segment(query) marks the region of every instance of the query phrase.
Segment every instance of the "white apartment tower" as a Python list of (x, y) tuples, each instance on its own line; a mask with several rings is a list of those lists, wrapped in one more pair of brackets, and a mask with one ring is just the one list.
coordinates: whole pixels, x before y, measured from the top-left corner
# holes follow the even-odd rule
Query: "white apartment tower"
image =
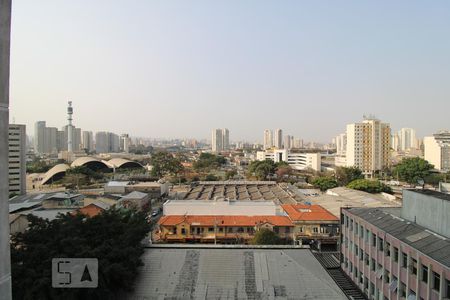
[(277, 149), (282, 149), (283, 147), (283, 133), (282, 129), (276, 129), (274, 133), (274, 147), (279, 148)]
[(363, 174), (367, 176), (372, 176), (375, 171), (381, 171), (385, 167), (389, 166), (390, 162), (390, 144), (391, 134), (390, 125), (374, 118), (370, 117), (365, 119), (362, 123), (358, 123), (348, 124), (346, 134), (347, 138), (346, 157), (346, 166), (355, 166), (362, 170)]
[(82, 149), (84, 149), (88, 152), (92, 152), (94, 150), (94, 146), (93, 135), (92, 131), (83, 131), (82, 134), (82, 140), (81, 145), (82, 143)]
[(213, 129), (212, 132), (212, 136), (211, 143), (212, 151), (217, 153), (225, 150), (229, 150), (230, 148), (229, 135), (229, 130), (226, 128), (222, 129)]
[(268, 129), (264, 130), (264, 138), (263, 145), (264, 149), (268, 149), (272, 148), (274, 144), (273, 143), (273, 135), (272, 130)]
[(26, 193), (26, 126), (22, 125), (10, 124), (9, 127), (8, 141), (9, 145), (8, 157), (9, 161), (9, 194), (13, 193), (22, 195)]
[(292, 147), (292, 137), (290, 135), (286, 135), (284, 138), (284, 149), (291, 149)]
[(212, 144), (211, 142), (213, 152), (219, 152), (223, 150), (223, 144), (222, 129), (213, 129), (212, 132)]
[(429, 163), (434, 165), (435, 169), (446, 172), (450, 171), (450, 131), (442, 131), (437, 133), (432, 136), (424, 137), (424, 159), (428, 161)]
[(347, 139), (347, 135), (344, 133), (339, 135), (335, 138), (336, 150), (336, 155), (340, 156), (344, 156), (346, 155)]
[(399, 131), (398, 135), (399, 139), (399, 150), (404, 151), (414, 148), (415, 150), (417, 147), (416, 131), (414, 129), (410, 128), (403, 128)]

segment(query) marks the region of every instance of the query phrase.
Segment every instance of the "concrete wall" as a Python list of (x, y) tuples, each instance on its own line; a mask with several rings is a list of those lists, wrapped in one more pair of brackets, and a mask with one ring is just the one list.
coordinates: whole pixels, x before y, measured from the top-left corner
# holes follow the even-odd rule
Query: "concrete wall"
[(427, 228), (439, 234), (450, 238), (450, 201), (412, 191), (413, 190), (404, 190), (403, 195), (403, 206), (401, 212), (401, 217), (410, 221), (416, 221), (417, 224)]
[(9, 223), (9, 210), (8, 197), (9, 193), (8, 170), (8, 142), (9, 108), (9, 76), (10, 54), (11, 11), (11, 0), (0, 0), (0, 298), (5, 299), (11, 299), (11, 272), (10, 265), (9, 232), (10, 228)]

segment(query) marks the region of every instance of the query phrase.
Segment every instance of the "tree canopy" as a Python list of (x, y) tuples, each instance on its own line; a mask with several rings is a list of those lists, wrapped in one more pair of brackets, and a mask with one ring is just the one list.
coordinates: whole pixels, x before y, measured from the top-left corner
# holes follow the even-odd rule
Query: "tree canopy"
[(363, 191), (370, 193), (379, 193), (383, 192), (388, 193), (392, 193), (392, 189), (388, 186), (382, 183), (378, 180), (358, 179), (356, 179), (348, 184), (347, 187), (353, 189)]
[(175, 158), (172, 154), (164, 151), (160, 151), (152, 155), (151, 160), (152, 167), (151, 175), (161, 178), (167, 175), (171, 174), (176, 175), (183, 170), (183, 166), (179, 159)]
[(277, 165), (271, 160), (265, 160), (263, 161), (253, 161), (249, 166), (248, 171), (250, 174), (254, 174), (259, 180), (263, 180), (267, 178), (268, 175), (273, 174), (275, 173)]
[[(18, 233), (11, 238), (11, 255), (14, 299), (115, 299), (118, 294), (130, 290), (137, 275), (137, 269), (142, 263), (140, 257), (143, 253), (143, 247), (141, 242), (150, 229), (144, 214), (131, 211), (122, 211), (111, 209), (91, 218), (79, 214), (75, 215), (61, 215), (56, 219), (51, 221), (45, 220), (29, 215), (29, 229), (23, 233)], [(99, 286), (95, 289), (52, 289), (52, 258), (97, 258), (99, 265)]]
[(313, 179), (311, 183), (315, 186), (314, 187), (318, 188), (322, 191), (325, 191), (329, 189), (337, 187), (338, 185), (337, 181), (334, 178), (330, 177), (318, 177), (314, 179)]
[(265, 228), (260, 228), (262, 229), (257, 230), (251, 242), (251, 244), (256, 245), (274, 245), (281, 244), (281, 241), (279, 237), (274, 232), (269, 229)]
[(428, 177), (431, 173), (430, 171), (435, 167), (427, 161), (421, 158), (417, 157), (407, 158), (403, 159), (400, 163), (395, 166), (393, 172), (393, 176), (398, 176), (402, 180), (407, 182), (410, 184), (417, 184), (420, 179), (424, 179)]
[(346, 185), (354, 180), (363, 178), (362, 172), (359, 168), (355, 167), (337, 167), (336, 170), (336, 179), (337, 183), (341, 186), (345, 186)]
[(209, 153), (201, 153), (198, 160), (194, 162), (193, 166), (195, 170), (207, 170), (216, 169), (225, 164), (226, 163), (226, 159), (222, 156)]

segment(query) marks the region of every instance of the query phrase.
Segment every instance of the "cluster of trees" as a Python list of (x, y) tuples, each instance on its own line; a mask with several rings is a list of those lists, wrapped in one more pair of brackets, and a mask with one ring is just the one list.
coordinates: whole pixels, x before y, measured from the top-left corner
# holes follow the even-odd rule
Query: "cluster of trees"
[(152, 166), (151, 174), (156, 177), (161, 178), (167, 175), (177, 175), (183, 170), (183, 166), (180, 160), (168, 152), (163, 151), (159, 151), (152, 155), (150, 162)]
[(363, 191), (370, 193), (379, 193), (383, 192), (388, 193), (392, 193), (392, 189), (388, 186), (382, 183), (378, 180), (358, 179), (356, 179), (348, 184), (347, 187), (353, 189)]
[(57, 164), (61, 163), (65, 163), (65, 161), (63, 160), (59, 160), (55, 162), (51, 163), (49, 163), (43, 160), (38, 157), (34, 157), (33, 161), (27, 163), (26, 166), (26, 172), (29, 173), (44, 173), (48, 171), (50, 169)]
[[(56, 219), (51, 221), (45, 220), (29, 215), (29, 229), (23, 233), (14, 234), (11, 239), (11, 256), (13, 284), (13, 299), (114, 299), (120, 294), (130, 290), (138, 273), (138, 267), (142, 265), (141, 256), (144, 250), (141, 242), (150, 230), (150, 226), (147, 222), (144, 214), (133, 211), (123, 211), (112, 209), (91, 218), (81, 215), (61, 215)], [(99, 286), (95, 289), (52, 289), (52, 258), (97, 258), (99, 266)]]
[(251, 244), (256, 245), (274, 245), (285, 244), (285, 240), (279, 238), (277, 234), (269, 229), (265, 228), (260, 228), (262, 229), (257, 230), (255, 234), (255, 235), (251, 241)]
[(280, 177), (291, 174), (292, 170), (290, 166), (286, 162), (282, 162), (276, 163), (271, 160), (267, 160), (261, 161), (255, 161), (251, 162), (248, 168), (248, 172), (250, 176), (255, 176), (259, 180), (263, 180), (267, 179), (269, 175), (273, 175), (275, 174)]
[(403, 159), (400, 163), (396, 165), (393, 169), (392, 175), (410, 184), (417, 184), (419, 180), (425, 180), (431, 176), (431, 170), (435, 167), (427, 161), (421, 158), (417, 157), (407, 158)]
[(222, 156), (209, 153), (201, 153), (198, 160), (194, 162), (193, 167), (195, 170), (200, 171), (207, 171), (213, 169), (217, 169), (225, 164), (226, 164), (226, 158)]

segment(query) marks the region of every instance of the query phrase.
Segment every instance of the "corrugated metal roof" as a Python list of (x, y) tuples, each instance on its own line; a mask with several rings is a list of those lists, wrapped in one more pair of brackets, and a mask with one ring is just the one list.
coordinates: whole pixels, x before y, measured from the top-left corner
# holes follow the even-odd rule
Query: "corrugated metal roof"
[(361, 218), (365, 221), (375, 226), (383, 231), (416, 249), (420, 252), (428, 256), (439, 263), (448, 267), (450, 267), (450, 241), (449, 239), (432, 232), (425, 228), (407, 220), (402, 219), (393, 214), (394, 211), (389, 208), (349, 208), (348, 211), (352, 214)]

